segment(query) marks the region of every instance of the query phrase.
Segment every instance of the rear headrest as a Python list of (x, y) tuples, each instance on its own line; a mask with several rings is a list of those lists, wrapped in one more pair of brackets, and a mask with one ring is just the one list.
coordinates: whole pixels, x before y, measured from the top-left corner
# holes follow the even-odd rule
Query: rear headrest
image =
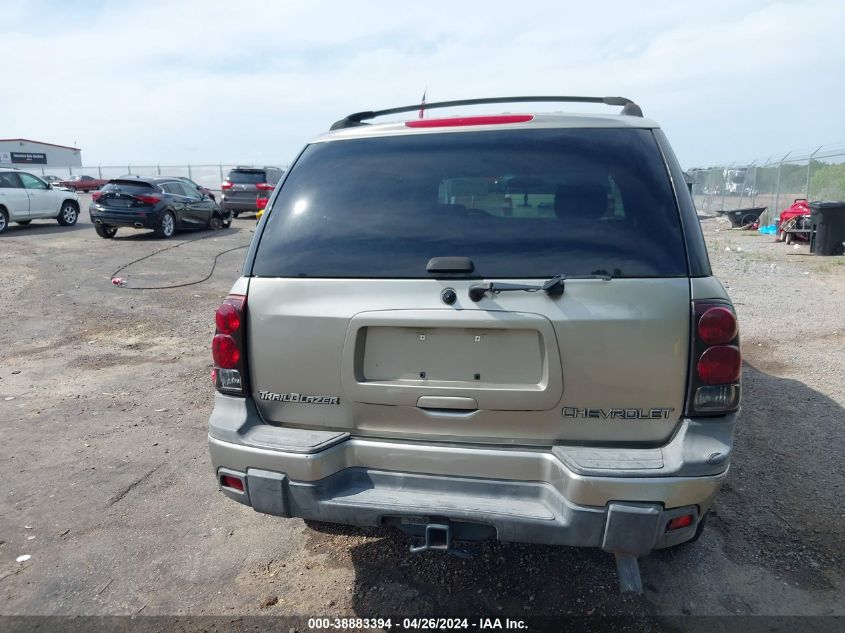
[(606, 186), (596, 183), (576, 183), (558, 186), (555, 195), (554, 204), (555, 214), (560, 218), (568, 221), (577, 219), (596, 220), (604, 216), (608, 208), (608, 194)]

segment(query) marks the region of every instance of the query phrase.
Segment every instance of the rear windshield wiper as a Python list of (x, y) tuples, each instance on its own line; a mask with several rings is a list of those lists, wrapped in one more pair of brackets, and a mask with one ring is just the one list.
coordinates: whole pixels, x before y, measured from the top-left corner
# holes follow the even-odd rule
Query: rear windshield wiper
[(603, 274), (593, 274), (587, 275), (569, 276), (562, 274), (558, 274), (546, 281), (541, 285), (532, 285), (488, 282), (481, 284), (475, 284), (469, 287), (469, 296), (472, 301), (477, 302), (481, 300), (487, 292), (495, 295), (505, 291), (518, 291), (535, 292), (542, 291), (551, 297), (560, 297), (564, 292), (564, 283), (566, 279), (598, 279), (609, 281), (613, 278), (609, 275)]

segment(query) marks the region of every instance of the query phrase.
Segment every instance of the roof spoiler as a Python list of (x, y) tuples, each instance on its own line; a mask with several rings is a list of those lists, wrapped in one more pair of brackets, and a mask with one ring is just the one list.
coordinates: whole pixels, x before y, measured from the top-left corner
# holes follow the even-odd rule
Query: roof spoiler
[(553, 96), (518, 96), (516, 97), (506, 97), (484, 98), (427, 103), (423, 103), (375, 111), (368, 111), (353, 113), (334, 123), (330, 129), (335, 130), (364, 125), (365, 120), (388, 115), (431, 109), (499, 103), (556, 102), (583, 103), (597, 103), (612, 106), (622, 106), (621, 115), (643, 117), (642, 109), (633, 101), (624, 97)]

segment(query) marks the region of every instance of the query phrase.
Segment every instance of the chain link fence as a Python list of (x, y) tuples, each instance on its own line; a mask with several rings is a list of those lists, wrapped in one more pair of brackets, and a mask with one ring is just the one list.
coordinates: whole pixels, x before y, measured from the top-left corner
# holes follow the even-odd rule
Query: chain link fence
[[(224, 164), (210, 164), (192, 165), (109, 165), (58, 167), (51, 167), (35, 165), (14, 165), (36, 175), (47, 176), (54, 176), (64, 179), (74, 175), (85, 175), (100, 179), (111, 179), (129, 175), (146, 177), (167, 176), (187, 177), (202, 186), (215, 191), (219, 191), (221, 184), (231, 168), (244, 165)], [(284, 162), (275, 166), (286, 169)]]
[(771, 224), (783, 209), (791, 205), (795, 199), (820, 200), (845, 200), (845, 143), (791, 151), (746, 162), (740, 162), (705, 168), (694, 168), (687, 171), (692, 183), (692, 192), (698, 211), (706, 215), (734, 209), (767, 207), (767, 211), (761, 216), (761, 224)]

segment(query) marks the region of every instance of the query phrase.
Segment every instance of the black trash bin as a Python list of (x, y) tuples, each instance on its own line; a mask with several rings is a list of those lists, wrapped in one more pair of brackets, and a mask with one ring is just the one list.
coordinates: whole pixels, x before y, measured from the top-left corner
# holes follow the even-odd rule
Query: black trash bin
[(810, 245), (811, 253), (819, 255), (840, 255), (845, 254), (845, 208), (845, 201), (814, 201), (809, 204), (811, 212), (811, 222), (813, 226), (813, 232)]

